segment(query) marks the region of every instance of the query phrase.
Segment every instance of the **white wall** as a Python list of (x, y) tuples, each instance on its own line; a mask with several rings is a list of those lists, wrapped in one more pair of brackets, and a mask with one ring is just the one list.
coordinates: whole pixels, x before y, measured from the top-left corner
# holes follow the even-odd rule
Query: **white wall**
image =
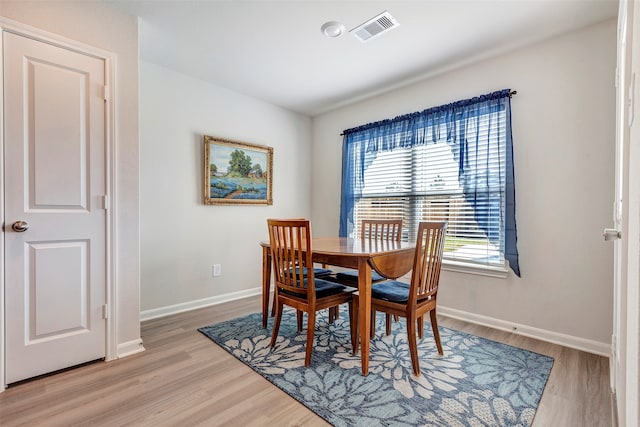
[[(187, 303), (191, 307), (193, 301), (213, 302), (234, 293), (260, 292), (262, 253), (258, 242), (269, 239), (265, 220), (270, 217), (310, 217), (310, 148), (311, 122), (310, 118), (146, 62), (141, 62), (141, 284), (143, 319), (182, 308), (177, 304)], [(274, 147), (273, 206), (203, 205), (203, 134), (244, 142)], [(222, 264), (222, 276), (213, 278), (211, 272), (214, 263)]]
[(518, 93), (512, 100), (512, 113), (519, 253), (522, 279), (510, 273), (506, 280), (446, 271), (442, 273), (439, 306), (462, 311), (472, 317), (480, 316), (566, 336), (576, 337), (601, 348), (608, 349), (612, 330), (612, 246), (601, 239), (602, 228), (610, 226), (612, 217), (615, 125), (615, 107), (616, 23), (612, 20), (588, 28), (430, 78), (425, 81), (315, 117), (313, 123), (312, 217), (316, 233), (337, 234), (339, 227), (339, 200), (340, 191), (342, 130), (505, 88), (516, 89)]
[[(117, 339), (118, 347), (126, 352), (133, 351), (140, 337), (139, 318), (139, 212), (138, 205), (139, 187), (138, 164), (139, 160), (138, 129), (138, 32), (137, 19), (117, 12), (111, 8), (96, 2), (53, 2), (3, 1), (0, 10), (1, 16), (86, 44), (116, 53), (116, 128), (115, 139), (117, 146), (116, 167), (118, 171), (116, 210), (117, 227), (115, 231), (117, 243), (117, 308), (118, 316)], [(129, 342), (133, 348), (128, 348)]]

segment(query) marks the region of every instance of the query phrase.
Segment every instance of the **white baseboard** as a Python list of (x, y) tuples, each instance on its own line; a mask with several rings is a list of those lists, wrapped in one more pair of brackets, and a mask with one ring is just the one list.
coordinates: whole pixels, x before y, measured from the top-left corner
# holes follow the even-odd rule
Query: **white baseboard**
[(437, 310), (438, 314), (476, 324), (540, 340), (606, 357), (610, 357), (611, 344), (607, 343), (603, 343), (541, 329), (484, 316), (466, 312), (459, 310), (438, 305)]
[(177, 304), (143, 311), (140, 314), (140, 320), (144, 321), (167, 316), (214, 305), (262, 294), (262, 287), (255, 288), (222, 295)]
[(124, 343), (118, 344), (117, 349), (117, 354), (118, 358), (126, 357), (144, 351), (143, 343), (141, 339), (137, 339)]
[[(552, 343), (606, 357), (610, 357), (611, 343), (603, 343), (519, 324), (514, 323), (503, 320), (480, 315), (438, 305), (437, 312), (441, 315), (500, 330)], [(143, 311), (140, 314), (140, 320), (145, 321), (219, 304), (261, 294), (261, 287), (197, 300)], [(137, 351), (131, 351), (128, 355), (144, 350), (137, 349), (138, 344), (141, 348), (143, 343), (137, 341), (118, 345), (118, 355), (121, 356), (121, 346), (135, 345)]]

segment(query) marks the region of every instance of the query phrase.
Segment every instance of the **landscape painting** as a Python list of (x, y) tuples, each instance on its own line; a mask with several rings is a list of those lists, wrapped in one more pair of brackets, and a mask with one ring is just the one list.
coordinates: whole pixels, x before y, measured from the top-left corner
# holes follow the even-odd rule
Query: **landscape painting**
[(273, 148), (259, 145), (221, 139), (204, 135), (204, 156), (205, 160), (204, 171), (204, 200), (205, 204), (261, 204), (272, 205), (272, 178), (273, 168), (272, 164)]

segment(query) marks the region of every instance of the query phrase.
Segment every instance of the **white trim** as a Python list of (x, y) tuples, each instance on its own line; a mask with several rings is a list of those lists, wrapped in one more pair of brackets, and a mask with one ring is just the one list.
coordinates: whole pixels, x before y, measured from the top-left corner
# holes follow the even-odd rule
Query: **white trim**
[[(4, 101), (4, 96), (3, 92), (4, 84), (4, 71), (3, 66), (4, 62), (3, 49), (3, 39), (4, 31), (2, 31), (2, 21), (0, 21), (0, 58), (2, 58), (2, 62), (0, 62), (0, 223), (3, 228), (0, 233), (0, 247), (4, 254), (5, 242), (4, 235), (5, 213), (4, 206), (5, 202), (4, 191), (4, 113), (3, 109)], [(0, 393), (2, 393), (6, 387), (5, 376), (5, 303), (4, 297), (5, 293), (4, 255), (0, 259)]]
[(107, 59), (113, 57), (113, 53), (60, 35), (46, 31), (0, 16), (0, 28), (5, 31), (22, 36), (77, 52), (86, 55), (90, 55), (100, 59)]
[[(493, 329), (501, 330), (555, 344), (606, 357), (610, 357), (610, 344), (594, 341), (519, 324), (463, 311), (438, 305), (437, 311), (439, 315), (465, 321), (471, 323), (489, 327)], [(261, 295), (262, 289), (260, 287), (251, 289), (202, 299), (143, 311), (140, 314), (141, 322), (219, 304), (257, 295)]]
[[(110, 89), (110, 98), (105, 107), (106, 161), (107, 186), (106, 191), (111, 201), (110, 207), (106, 212), (106, 303), (110, 309), (106, 325), (105, 350), (105, 360), (116, 359), (122, 353), (118, 350), (121, 346), (128, 347), (131, 343), (117, 344), (117, 327), (118, 323), (117, 300), (117, 276), (116, 207), (115, 183), (117, 182), (115, 117), (116, 113), (115, 78), (116, 74), (114, 53), (92, 46), (0, 16), (0, 34), (7, 32), (104, 60), (105, 64), (105, 82)], [(0, 393), (6, 388), (5, 357), (5, 306), (4, 257), (0, 262)], [(2, 109), (2, 88), (4, 83), (0, 83), (0, 160), (4, 149), (3, 131), (4, 113)], [(2, 169), (3, 161), (0, 161), (0, 220), (4, 225), (4, 195), (1, 190), (4, 186), (4, 173)], [(136, 352), (144, 350), (140, 342), (135, 348)], [(1, 247), (4, 248), (4, 231), (0, 240)], [(0, 71), (0, 80), (4, 81), (3, 71)], [(133, 354), (131, 349), (123, 354)], [(0, 45), (0, 55), (3, 49)]]
[(117, 349), (117, 357), (120, 358), (130, 356), (144, 351), (145, 350), (141, 339), (137, 339), (124, 343), (118, 344)]
[(640, 152), (640, 2), (629, 2), (629, 13), (633, 13), (629, 27), (632, 34), (628, 49), (631, 60), (631, 68), (628, 81), (626, 101), (627, 105), (626, 122), (629, 126), (628, 133), (628, 154), (626, 192), (623, 197), (627, 207), (627, 236), (622, 238), (626, 240), (627, 250), (626, 265), (627, 273), (626, 294), (624, 298), (626, 307), (626, 318), (621, 320), (626, 326), (626, 365), (624, 373), (626, 377), (625, 408), (625, 420), (628, 426), (638, 423), (640, 416), (639, 408), (640, 404), (640, 344), (639, 340), (640, 332)]
[(503, 266), (494, 266), (481, 264), (469, 263), (447, 259), (443, 259), (442, 264), (442, 269), (448, 271), (462, 273), (479, 275), (505, 279), (508, 275), (508, 270)]
[(528, 326), (463, 311), (438, 305), (437, 310), (438, 314), (448, 317), (496, 329), (501, 330), (555, 344), (606, 357), (610, 357), (610, 344), (595, 341)]
[(118, 171), (117, 166), (116, 121), (117, 116), (116, 111), (116, 55), (105, 58), (105, 83), (109, 91), (108, 98), (105, 102), (106, 120), (106, 164), (107, 175), (106, 184), (106, 195), (109, 200), (107, 215), (106, 233), (107, 237), (106, 260), (107, 290), (108, 318), (112, 320), (107, 323), (107, 337), (106, 356), (105, 360), (112, 360), (118, 357), (118, 342), (117, 327), (118, 323), (117, 284), (118, 264), (117, 249), (118, 245), (117, 236), (117, 181)]
[(187, 302), (177, 304), (158, 308), (141, 311), (139, 320), (144, 321), (158, 318), (180, 313), (219, 304), (236, 300), (252, 296), (261, 295), (263, 291), (261, 287), (225, 294)]

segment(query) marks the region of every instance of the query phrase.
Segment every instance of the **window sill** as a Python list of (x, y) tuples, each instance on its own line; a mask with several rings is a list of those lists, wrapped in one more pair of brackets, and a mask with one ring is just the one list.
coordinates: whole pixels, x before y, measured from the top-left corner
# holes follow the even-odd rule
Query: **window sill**
[(448, 271), (470, 274), (480, 275), (505, 279), (508, 275), (508, 270), (506, 264), (503, 266), (489, 266), (450, 260), (442, 260), (442, 269)]

